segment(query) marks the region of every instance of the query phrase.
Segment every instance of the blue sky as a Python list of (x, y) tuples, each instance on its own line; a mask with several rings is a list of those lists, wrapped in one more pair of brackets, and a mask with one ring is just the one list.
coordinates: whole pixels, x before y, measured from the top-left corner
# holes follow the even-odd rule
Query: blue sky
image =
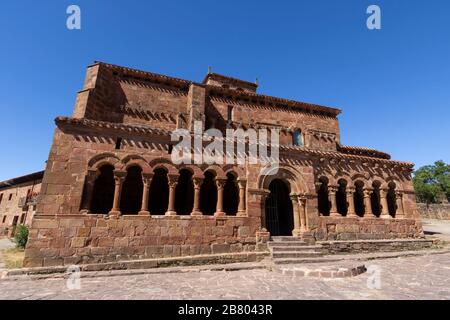
[[(0, 180), (44, 169), (54, 130), (54, 118), (59, 115), (71, 115), (77, 91), (82, 88), (86, 66), (97, 60), (198, 81), (202, 80), (209, 65), (216, 72), (252, 81), (258, 76), (260, 93), (342, 108), (340, 119), (342, 144), (371, 147), (391, 153), (394, 159), (412, 161), (418, 167), (441, 159), (450, 163), (449, 133), (450, 105), (450, 25), (448, 21), (450, 0), (379, 0), (237, 1), (145, 1), (139, 0), (117, 1), (49, 1), (17, 1), (2, 1), (0, 12), (1, 60), (0, 92), (2, 152), (0, 158)], [(82, 11), (82, 30), (69, 31), (66, 27), (66, 8), (71, 4), (78, 4)], [(380, 5), (382, 12), (382, 30), (371, 31), (366, 28), (366, 8), (372, 4)]]

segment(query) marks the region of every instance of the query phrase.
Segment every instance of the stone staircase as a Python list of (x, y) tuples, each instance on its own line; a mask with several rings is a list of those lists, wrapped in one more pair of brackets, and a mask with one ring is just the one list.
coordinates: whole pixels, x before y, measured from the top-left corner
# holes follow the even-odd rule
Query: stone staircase
[(321, 245), (311, 245), (302, 240), (301, 238), (285, 236), (280, 236), (276, 237), (272, 237), (272, 241), (268, 241), (268, 245), (273, 263), (276, 264), (298, 264), (306, 262), (319, 262), (328, 261), (325, 259), (320, 259), (323, 255), (321, 248)]

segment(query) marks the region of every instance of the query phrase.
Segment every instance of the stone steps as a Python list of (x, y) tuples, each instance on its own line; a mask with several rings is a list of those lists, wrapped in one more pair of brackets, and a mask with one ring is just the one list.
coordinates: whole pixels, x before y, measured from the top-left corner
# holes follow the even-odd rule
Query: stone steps
[(304, 246), (290, 245), (288, 246), (280, 244), (281, 245), (275, 245), (273, 246), (269, 245), (269, 249), (273, 252), (285, 252), (289, 251), (304, 252), (315, 252), (321, 250), (322, 247), (318, 245), (308, 246)]
[(273, 261), (275, 265), (294, 264), (311, 264), (320, 263), (337, 262), (343, 260), (339, 258), (328, 258), (320, 256), (317, 257), (313, 257), (295, 258), (274, 258)]
[(304, 243), (306, 246), (306, 242), (304, 242), (301, 238), (297, 237), (287, 236), (275, 236), (270, 239), (274, 242), (295, 242)]
[[(278, 237), (272, 237), (272, 241), (268, 242), (268, 246), (270, 251), (272, 260), (275, 265), (280, 264), (289, 264), (302, 263), (309, 260), (321, 258), (323, 254), (321, 245), (310, 245), (298, 237), (293, 237), (282, 236)], [(324, 262), (322, 260), (317, 262)]]
[(272, 257), (273, 259), (286, 258), (305, 258), (322, 256), (322, 252), (308, 251), (302, 251), (298, 252), (294, 251), (288, 251), (284, 252), (272, 252)]

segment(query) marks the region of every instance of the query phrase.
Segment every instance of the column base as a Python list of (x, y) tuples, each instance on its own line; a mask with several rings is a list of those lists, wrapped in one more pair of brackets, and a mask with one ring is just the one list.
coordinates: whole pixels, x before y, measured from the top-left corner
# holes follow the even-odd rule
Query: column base
[(201, 216), (204, 214), (202, 212), (198, 211), (194, 211), (189, 215), (194, 216)]
[(111, 216), (116, 217), (121, 216), (121, 211), (115, 210), (111, 210), (113, 211), (110, 211), (108, 215)]
[(175, 211), (168, 211), (164, 214), (167, 216), (176, 216), (177, 214), (177, 212)]
[(357, 213), (350, 213), (352, 214), (347, 214), (346, 217), (349, 218), (358, 218), (359, 216), (355, 214)]
[(337, 212), (330, 212), (330, 217), (342, 217), (340, 216), (342, 215)]
[(374, 214), (373, 213), (369, 214), (364, 214), (363, 218), (376, 218), (378, 217)]
[(388, 214), (382, 214), (380, 217), (380, 218), (385, 219), (393, 219), (391, 218), (393, 217)]
[(141, 211), (139, 211), (138, 214), (140, 216), (150, 216), (150, 212), (145, 210)]
[(215, 217), (219, 217), (226, 216), (226, 213), (221, 211), (219, 212), (215, 212), (214, 215)]
[(89, 214), (90, 212), (90, 210), (86, 209), (82, 209), (81, 211), (80, 209), (80, 214)]
[(302, 233), (300, 229), (294, 229), (292, 232), (292, 236), (295, 237), (300, 237)]
[(246, 217), (247, 215), (246, 211), (244, 210), (242, 211), (238, 211), (236, 216), (241, 217)]

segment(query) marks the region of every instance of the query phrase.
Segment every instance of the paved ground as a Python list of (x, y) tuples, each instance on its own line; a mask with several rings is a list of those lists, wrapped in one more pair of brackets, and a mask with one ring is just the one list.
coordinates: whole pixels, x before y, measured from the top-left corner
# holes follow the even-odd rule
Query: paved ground
[[(286, 276), (276, 272), (271, 272), (264, 269), (233, 271), (208, 271), (181, 273), (145, 274), (123, 275), (106, 277), (100, 273), (93, 277), (69, 280), (62, 278), (52, 278), (36, 280), (25, 277), (19, 280), (0, 279), (0, 299), (262, 299), (266, 300), (283, 299), (450, 299), (450, 253), (411, 257), (405, 257), (368, 261), (364, 263), (370, 271), (357, 277), (340, 279), (320, 279)], [(437, 236), (450, 239), (450, 221), (426, 220), (424, 226), (425, 230)], [(0, 249), (11, 247), (11, 243), (4, 239), (0, 239)], [(356, 266), (362, 262), (355, 262)]]
[[(450, 253), (425, 256), (388, 259), (365, 262), (370, 272), (353, 278), (337, 279), (318, 279), (287, 276), (266, 270), (212, 271), (181, 273), (133, 275), (87, 278), (80, 278), (80, 289), (68, 290), (66, 279), (58, 278), (39, 280), (24, 279), (20, 280), (0, 280), (0, 299), (270, 299), (438, 299), (450, 299)], [(77, 288), (77, 281), (69, 281), (69, 288)]]
[(432, 235), (433, 237), (437, 237), (447, 241), (450, 241), (450, 220), (442, 220), (424, 219), (423, 222), (423, 226), (424, 232), (428, 235)]

